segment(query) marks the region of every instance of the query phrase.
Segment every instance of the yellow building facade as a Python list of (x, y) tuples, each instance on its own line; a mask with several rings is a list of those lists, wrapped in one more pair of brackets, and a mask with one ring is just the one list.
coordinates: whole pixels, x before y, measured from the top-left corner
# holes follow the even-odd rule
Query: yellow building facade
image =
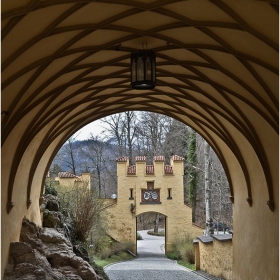
[(69, 172), (59, 172), (57, 177), (55, 177), (55, 182), (62, 186), (68, 187), (69, 186), (82, 186), (80, 185), (86, 186), (90, 189), (91, 186), (90, 181), (90, 173), (82, 173), (81, 176), (78, 176), (73, 174)]
[(136, 236), (137, 232), (136, 217), (144, 213), (151, 212), (159, 213), (165, 215), (165, 249), (166, 253), (170, 252), (174, 240), (185, 234), (190, 234), (193, 238), (198, 235), (202, 235), (202, 229), (192, 223), (192, 209), (184, 204), (183, 176), (184, 172), (183, 166), (184, 158), (174, 155), (170, 160), (170, 165), (164, 165), (164, 156), (154, 156), (153, 165), (146, 165), (146, 157), (142, 156), (136, 157), (134, 166), (129, 166), (129, 160), (126, 156), (116, 160), (117, 164), (118, 188), (117, 193), (117, 197), (114, 202), (107, 208), (110, 226), (109, 233), (113, 238), (119, 241), (132, 241), (134, 245), (133, 253), (137, 253), (137, 249)]

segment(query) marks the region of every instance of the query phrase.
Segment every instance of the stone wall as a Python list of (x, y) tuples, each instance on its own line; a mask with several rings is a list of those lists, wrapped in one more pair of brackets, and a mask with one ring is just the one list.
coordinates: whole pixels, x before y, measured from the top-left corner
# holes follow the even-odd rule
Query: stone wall
[(200, 236), (195, 240), (195, 244), (196, 270), (201, 270), (217, 277), (220, 277), (224, 279), (229, 280), (234, 279), (232, 278), (233, 256), (233, 252), (232, 237), (229, 233), (224, 235), (219, 235), (211, 237), (209, 236)]

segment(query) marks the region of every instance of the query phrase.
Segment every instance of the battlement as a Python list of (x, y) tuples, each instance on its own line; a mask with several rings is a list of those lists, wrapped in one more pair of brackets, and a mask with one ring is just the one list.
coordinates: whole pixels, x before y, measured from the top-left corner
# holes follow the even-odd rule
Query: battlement
[[(165, 160), (165, 156), (155, 156), (153, 160), (154, 165), (146, 165), (146, 156), (136, 156), (135, 159), (136, 164), (131, 166), (129, 164), (129, 158), (125, 156), (120, 158), (116, 159), (118, 165), (118, 169), (125, 169), (125, 175), (129, 176), (156, 175), (174, 175), (175, 173), (179, 175), (183, 173), (183, 166), (184, 158), (177, 155), (173, 155), (170, 159), (170, 165), (164, 165)], [(121, 167), (120, 164), (122, 164), (125, 163), (125, 167)], [(119, 176), (120, 174), (124, 175), (124, 172), (119, 173), (118, 171)]]
[(135, 156), (135, 165), (130, 165), (128, 157), (124, 156), (116, 160), (117, 164), (118, 188), (118, 192), (117, 196), (120, 201), (133, 200), (137, 205), (141, 205), (140, 209), (144, 209), (146, 204), (162, 204), (163, 207), (159, 208), (159, 212), (163, 211), (162, 209), (172, 200), (177, 204), (183, 204), (184, 200), (183, 186), (184, 164), (184, 158), (175, 155), (170, 158), (170, 165), (165, 165), (165, 156), (155, 156), (153, 159), (153, 164), (147, 164), (145, 156)]

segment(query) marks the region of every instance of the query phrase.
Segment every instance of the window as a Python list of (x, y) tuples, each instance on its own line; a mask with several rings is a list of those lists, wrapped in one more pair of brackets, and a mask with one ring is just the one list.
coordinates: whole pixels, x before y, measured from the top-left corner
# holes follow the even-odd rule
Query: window
[(168, 188), (168, 195), (167, 199), (170, 199), (168, 200), (172, 199), (171, 192), (171, 188)]
[(134, 200), (133, 193), (133, 188), (130, 188), (130, 195), (129, 200)]

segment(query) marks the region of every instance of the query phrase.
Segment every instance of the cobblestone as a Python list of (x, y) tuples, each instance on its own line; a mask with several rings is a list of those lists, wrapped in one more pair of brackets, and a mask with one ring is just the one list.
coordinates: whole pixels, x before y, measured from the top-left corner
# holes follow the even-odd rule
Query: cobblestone
[(105, 272), (110, 280), (127, 280), (131, 279), (136, 280), (144, 280), (146, 279), (153, 280), (206, 280), (204, 279), (213, 280), (219, 280), (221, 279), (207, 274), (201, 271), (192, 271), (177, 264), (177, 262), (170, 260), (166, 258), (159, 257), (157, 258), (138, 258), (134, 260), (115, 264), (110, 265), (105, 268)]
[(180, 265), (176, 262), (165, 257), (164, 250), (164, 238), (162, 237), (151, 236), (147, 234), (147, 230), (141, 231), (142, 241), (138, 242), (137, 251), (139, 257), (133, 260), (114, 264), (108, 265), (104, 270), (110, 280), (174, 280), (222, 280), (201, 271), (193, 271)]

